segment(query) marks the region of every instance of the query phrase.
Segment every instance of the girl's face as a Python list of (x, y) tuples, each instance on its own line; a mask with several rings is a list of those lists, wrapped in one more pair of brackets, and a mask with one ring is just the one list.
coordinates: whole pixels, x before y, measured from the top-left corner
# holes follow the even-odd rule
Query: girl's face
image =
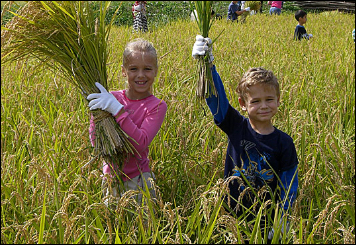
[(247, 110), (251, 123), (253, 122), (256, 124), (272, 124), (271, 118), (277, 113), (278, 107), (280, 103), (279, 98), (274, 88), (261, 84), (257, 84), (250, 86), (250, 90), (245, 101), (240, 98), (239, 99), (240, 104), (243, 110)]
[(135, 100), (143, 99), (151, 95), (150, 89), (152, 85), (157, 74), (158, 69), (156, 65), (156, 60), (154, 55), (150, 53), (146, 52), (133, 52), (126, 65), (127, 66), (122, 66), (122, 73), (124, 77), (127, 77), (129, 87), (126, 92), (126, 96), (130, 99)]

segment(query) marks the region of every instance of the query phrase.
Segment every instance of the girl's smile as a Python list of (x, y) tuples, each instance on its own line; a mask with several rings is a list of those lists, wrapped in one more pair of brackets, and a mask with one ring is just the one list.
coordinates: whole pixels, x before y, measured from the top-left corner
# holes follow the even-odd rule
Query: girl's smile
[(122, 73), (124, 77), (127, 77), (128, 83), (128, 88), (126, 92), (126, 96), (130, 99), (135, 100), (143, 99), (151, 95), (151, 87), (157, 74), (158, 69), (156, 65), (156, 61), (155, 56), (150, 53), (146, 52), (134, 52), (129, 59), (127, 65), (122, 67)]

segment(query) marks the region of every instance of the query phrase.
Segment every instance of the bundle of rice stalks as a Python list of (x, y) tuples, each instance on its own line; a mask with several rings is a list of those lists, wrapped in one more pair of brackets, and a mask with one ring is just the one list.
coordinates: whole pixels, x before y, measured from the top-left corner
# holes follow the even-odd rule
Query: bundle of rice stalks
[[(30, 1), (17, 13), (10, 12), (15, 16), (1, 29), (1, 62), (4, 63), (16, 60), (32, 58), (38, 59), (42, 65), (56, 73), (60, 74), (63, 78), (76, 86), (85, 99), (90, 93), (100, 93), (99, 89), (95, 86), (95, 82), (100, 82), (107, 90), (107, 72), (106, 67), (108, 56), (107, 43), (111, 26), (117, 10), (109, 24), (105, 25), (105, 17), (111, 2), (101, 2), (99, 12), (95, 13), (89, 1)], [(100, 110), (92, 111), (95, 124), (95, 153), (102, 156), (106, 162), (118, 162), (120, 169), (126, 154), (134, 154), (136, 151), (125, 132), (120, 127), (110, 113)]]
[[(209, 67), (208, 52), (206, 52), (206, 55), (201, 57), (198, 61), (198, 72), (199, 76), (196, 90), (196, 94), (198, 98), (203, 98), (210, 97), (211, 94), (216, 94), (214, 83), (213, 83), (211, 71)], [(204, 38), (208, 37), (209, 31), (213, 23), (214, 19), (211, 14), (212, 10), (213, 1), (194, 1), (195, 11), (193, 11), (200, 33)], [(218, 37), (213, 40), (209, 46), (211, 47), (215, 41), (221, 34), (221, 32)]]
[(241, 16), (241, 22), (244, 22), (246, 19), (249, 14), (250, 16), (251, 11), (252, 11), (258, 12), (260, 10), (261, 6), (261, 2), (259, 1), (245, 1), (244, 9), (245, 8), (250, 7), (250, 11), (244, 12)]
[(250, 11), (255, 10), (253, 11), (257, 11), (256, 12), (260, 10), (261, 6), (261, 2), (259, 1), (246, 1), (245, 4), (245, 8), (250, 7)]

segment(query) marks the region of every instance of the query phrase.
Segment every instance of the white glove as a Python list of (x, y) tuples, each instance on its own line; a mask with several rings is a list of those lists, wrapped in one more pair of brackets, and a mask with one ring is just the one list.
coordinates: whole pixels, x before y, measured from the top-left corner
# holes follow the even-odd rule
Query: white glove
[(310, 39), (311, 38), (314, 36), (311, 34), (308, 35)]
[(243, 10), (250, 11), (250, 7), (248, 7)]
[(205, 52), (208, 51), (209, 63), (213, 62), (214, 58), (213, 54), (212, 53), (212, 46), (211, 48), (212, 41), (209, 37), (205, 38), (203, 36), (199, 35), (196, 36), (196, 41), (193, 46), (192, 54), (193, 58), (198, 59), (200, 55), (201, 56), (203, 56), (207, 53)]
[(100, 109), (105, 110), (109, 112), (114, 116), (118, 114), (118, 113), (123, 107), (123, 105), (116, 99), (114, 95), (108, 92), (100, 83), (96, 82), (95, 84), (100, 91), (102, 93), (93, 93), (88, 95), (86, 99), (91, 100), (89, 103), (90, 110)]
[(142, 8), (141, 4), (137, 5), (135, 5), (134, 8), (134, 10), (139, 12), (143, 9)]

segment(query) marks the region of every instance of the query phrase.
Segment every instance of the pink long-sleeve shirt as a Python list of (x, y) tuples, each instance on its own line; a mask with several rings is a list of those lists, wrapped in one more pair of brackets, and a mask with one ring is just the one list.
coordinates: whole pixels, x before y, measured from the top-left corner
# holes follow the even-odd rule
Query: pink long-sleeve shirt
[[(125, 132), (139, 144), (137, 144), (130, 140), (140, 155), (136, 154), (129, 156), (125, 161), (123, 168), (124, 175), (121, 175), (123, 181), (134, 178), (140, 174), (140, 172), (149, 172), (150, 170), (148, 155), (149, 151), (149, 146), (152, 141), (158, 132), (164, 120), (167, 109), (167, 105), (164, 100), (159, 99), (152, 95), (140, 100), (131, 100), (126, 97), (126, 90), (120, 90), (111, 92), (124, 107), (124, 112), (115, 120)], [(95, 133), (95, 125), (92, 117), (90, 121), (90, 125), (89, 132), (91, 143), (94, 147)], [(111, 174), (111, 169), (109, 165), (104, 162), (103, 171), (104, 174)]]
[(271, 7), (275, 7), (281, 9), (282, 7), (282, 1), (272, 1)]

